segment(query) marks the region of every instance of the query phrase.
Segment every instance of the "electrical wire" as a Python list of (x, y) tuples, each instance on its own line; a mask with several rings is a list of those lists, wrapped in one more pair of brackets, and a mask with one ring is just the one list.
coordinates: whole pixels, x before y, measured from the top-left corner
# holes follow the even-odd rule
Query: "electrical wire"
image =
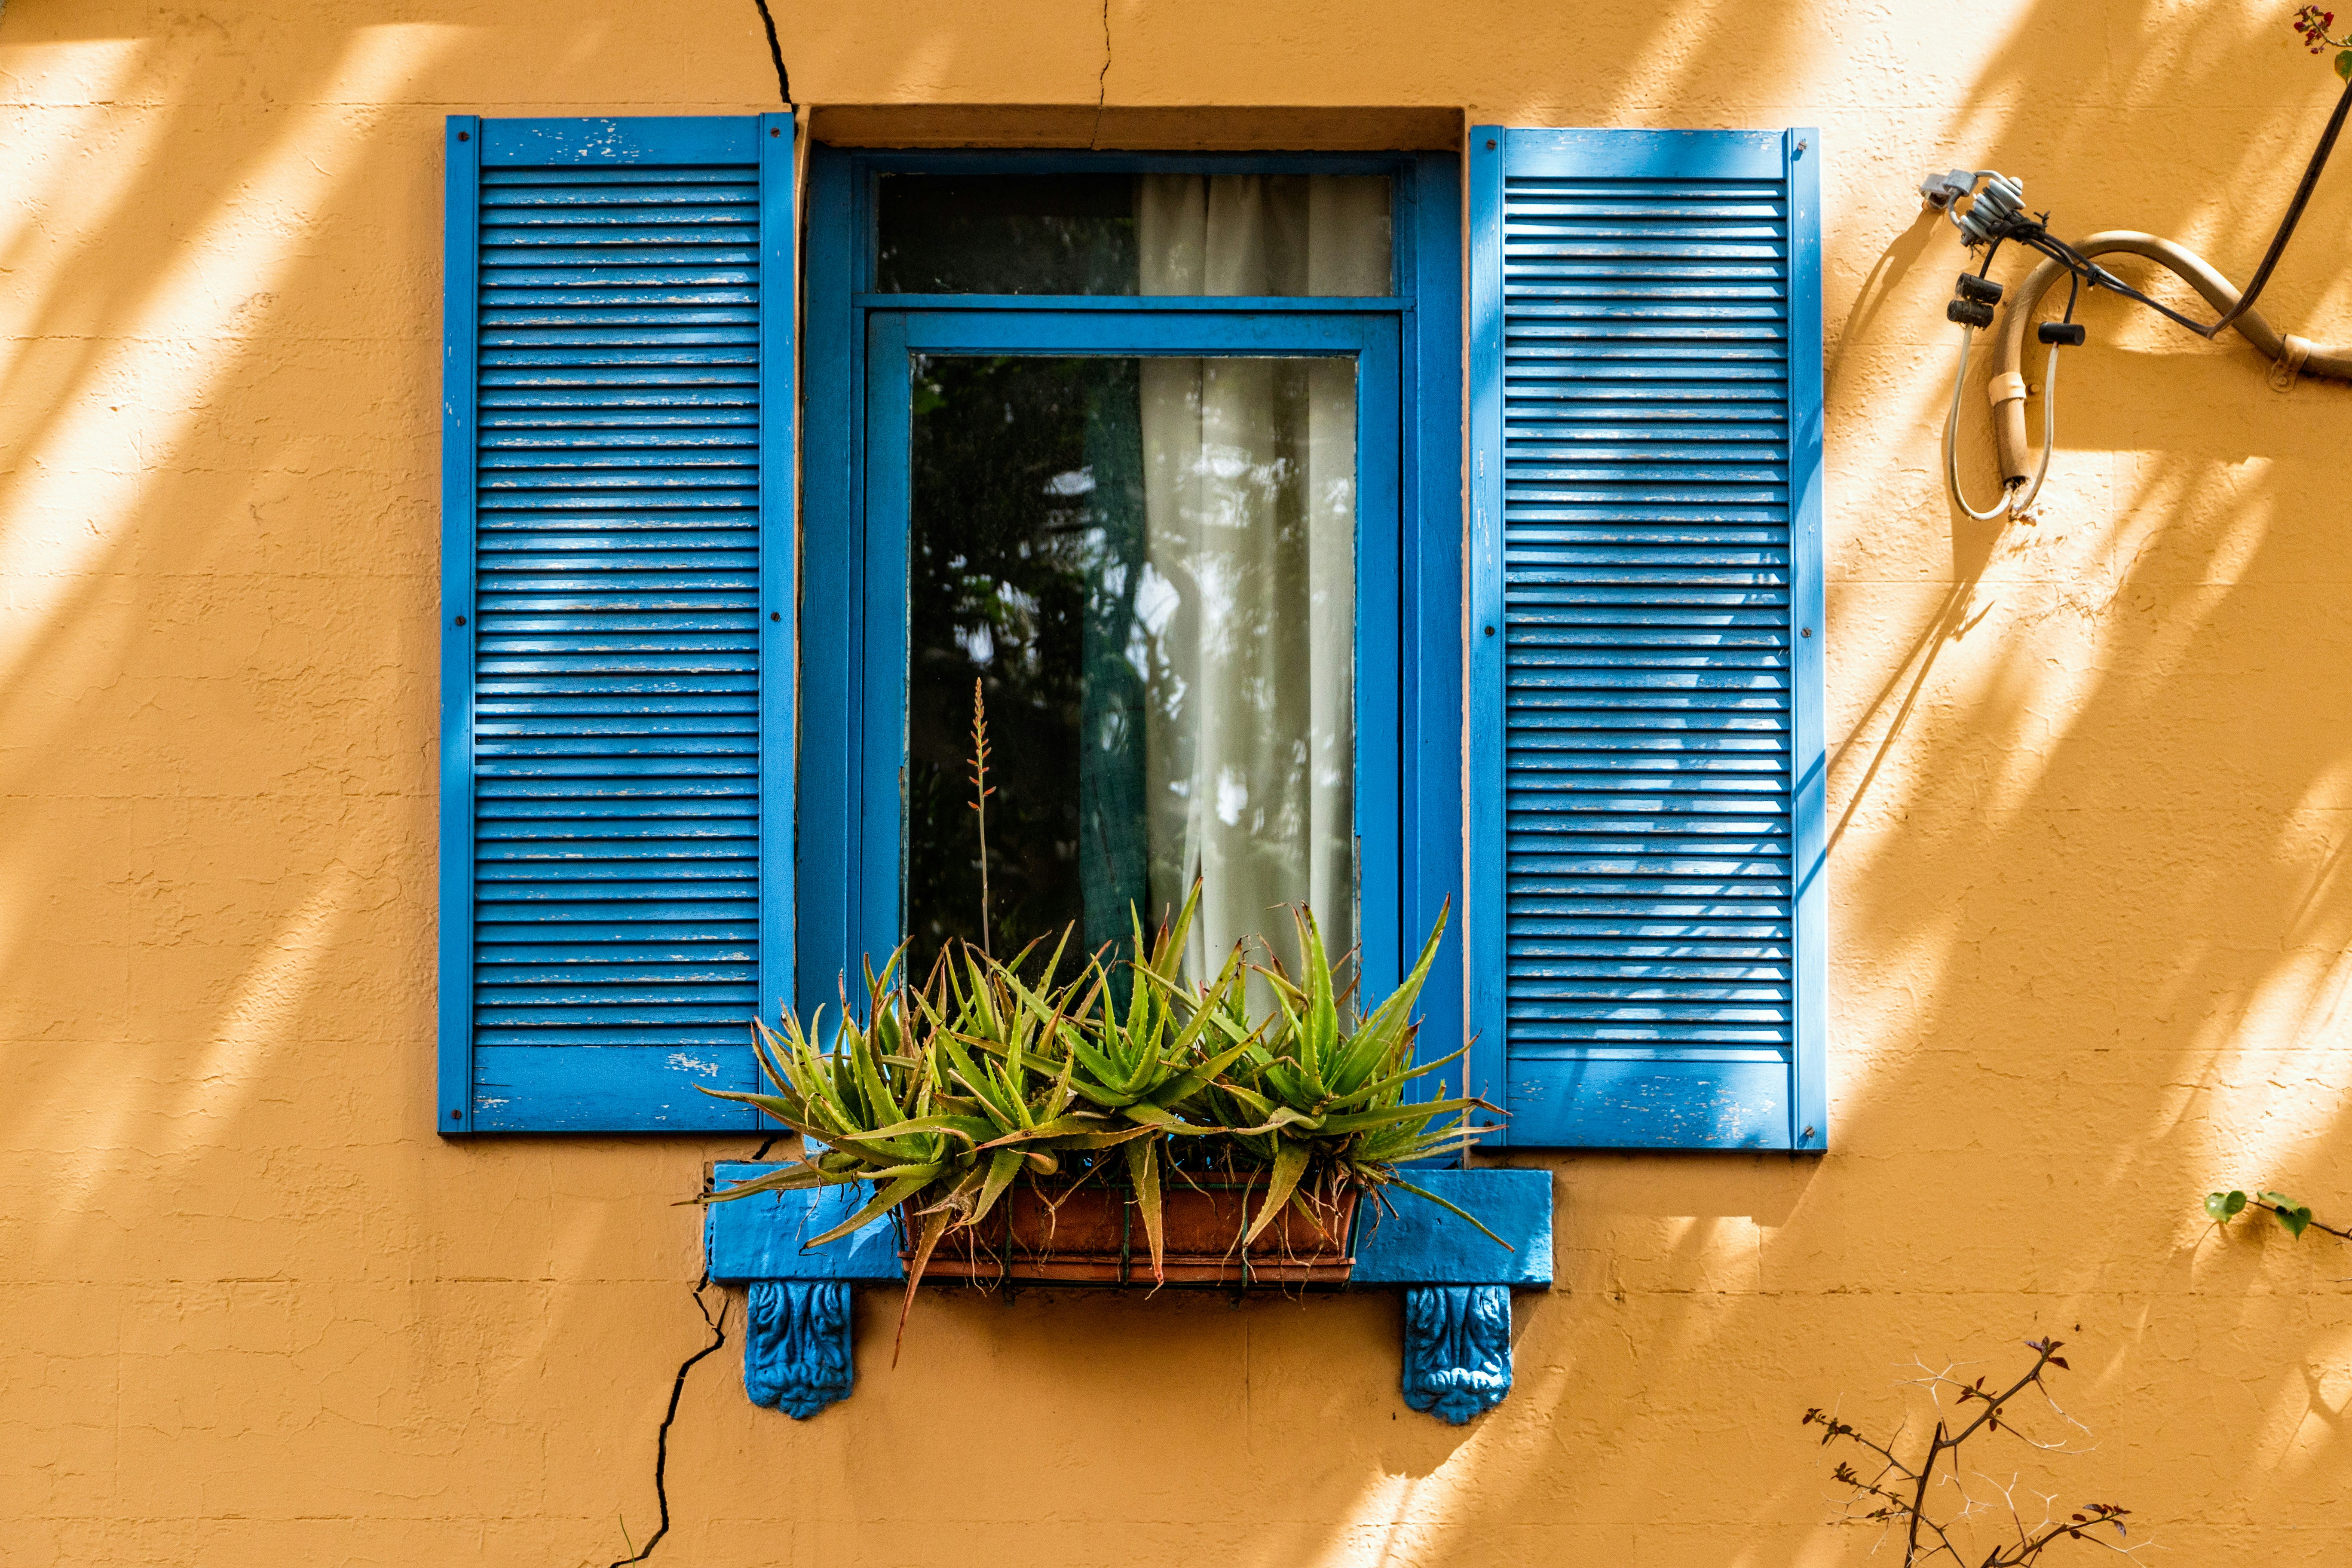
[[(2173, 272), (2218, 312), (2229, 311), (2242, 296), (2236, 287), (2200, 257), (2176, 242), (2132, 230), (2094, 233), (2074, 243), (2083, 256), (2133, 255)], [(2251, 348), (2294, 374), (2352, 382), (2352, 343), (2314, 342), (2280, 331), (2256, 309), (2242, 313), (2234, 329)], [(2024, 371), (2027, 336), (2040, 301), (2068, 270), (2061, 262), (2046, 260), (2011, 289), (1993, 346), (1995, 376)], [(2022, 482), (2034, 466), (2021, 403), (2004, 400), (1995, 407), (1994, 423), (2000, 472), (2005, 479)], [(2073, 282), (2069, 293), (2080, 290), (2080, 282)]]
[(788, 73), (781, 47), (777, 27), (768, 0), (754, 0), (762, 23), (777, 80), (780, 99), (788, 109), (793, 106)]
[(1957, 435), (1960, 405), (1973, 339), (1973, 331), (1965, 325), (1961, 327), (1961, 349), (1944, 437), (1945, 459), (1949, 493), (1956, 503), (1974, 520), (1990, 521), (2010, 514), (2014, 490), (2005, 485), (2001, 498), (1991, 510), (1979, 510), (1970, 504), (1962, 488), (1958, 470)]
[(2324, 166), (2352, 109), (2352, 78), (2347, 78), (2347, 85), (2315, 149), (2284, 219), (2254, 276), (2236, 305), (2224, 313), (2206, 335), (2214, 337), (2250, 308), (2267, 283), (2312, 195)]
[(2002, 241), (2012, 240), (2066, 268), (2078, 280), (2140, 304), (2200, 337), (2213, 340), (2249, 310), (2270, 279), (2301, 218), (2352, 110), (2352, 79), (2347, 83), (2306, 165), (2303, 177), (2252, 281), (2238, 300), (2212, 322), (2201, 321), (2147, 295), (2096, 264), (2082, 251), (2047, 232), (2048, 215), (2015, 217), (1991, 230), (1990, 247), (1995, 253)]
[[(1986, 253), (1977, 277), (1985, 278), (2002, 243), (2014, 240), (2067, 273), (2071, 287), (2064, 321), (2071, 321), (2083, 286), (2103, 289), (2137, 303), (2209, 341), (2246, 319), (2240, 334), (2284, 365), (2289, 381), (2301, 373), (2352, 378), (2346, 352), (2276, 332), (2252, 308), (2287, 248), (2352, 110), (2352, 78), (2348, 78), (2252, 281), (2240, 292), (2190, 251), (2154, 237), (2120, 233), (2090, 237), (2080, 249), (2048, 233), (2048, 213), (2030, 216), (2015, 210), (2015, 184), (2005, 184), (2000, 205), (2011, 210), (2000, 217), (1972, 204), (1966, 233), (1982, 236)], [(1962, 325), (1962, 348), (1944, 437), (1946, 476), (1952, 500), (1975, 521), (2023, 514), (2035, 503), (2049, 471), (2054, 445), (2056, 374), (2059, 343), (2052, 342), (2043, 365), (2043, 447), (2030, 479), (2021, 472), (2027, 451), (2022, 407), (2008, 412), (2006, 405), (2023, 400), (2013, 392), (1996, 400), (1995, 426), (2005, 492), (1991, 510), (1975, 509), (1961, 489), (1958, 468), (1957, 429), (1973, 333)], [(2138, 290), (2092, 260), (2091, 254), (2127, 250), (2154, 259), (2189, 282), (2221, 313), (2210, 322), (2200, 321)], [(2018, 371), (2024, 319), (2053, 279), (2047, 265), (2035, 272), (2009, 307), (2012, 324), (2003, 331), (2001, 362), (2009, 374)], [(1961, 223), (1955, 200), (1938, 201), (1957, 226)]]
[[(2056, 374), (2060, 343), (2053, 341), (2048, 346), (2041, 391), (2044, 406), (2044, 425), (2041, 457), (2036, 471), (2021, 493), (2011, 489), (2011, 515), (2022, 518), (2032, 507), (2047, 477), (2054, 447)], [(2062, 323), (2070, 324), (2080, 296), (2080, 277), (2070, 273), (2070, 293)]]

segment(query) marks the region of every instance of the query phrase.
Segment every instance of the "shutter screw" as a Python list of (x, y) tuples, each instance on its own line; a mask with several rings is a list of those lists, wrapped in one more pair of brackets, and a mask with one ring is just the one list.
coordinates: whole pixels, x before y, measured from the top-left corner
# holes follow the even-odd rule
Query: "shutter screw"
[(462, 1121), (462, 1110), (453, 1108), (449, 1113), (451, 1121)]
[(772, 138), (777, 138), (781, 136), (781, 132), (780, 128), (772, 127), (770, 133)]
[(781, 616), (780, 612), (772, 612), (771, 618), (772, 622), (781, 622)]
[(471, 140), (469, 132), (461, 131), (457, 134), (457, 138), (461, 142)]
[(1810, 637), (1812, 634), (1812, 628), (1809, 627), (1801, 628), (1801, 636), (1804, 637)]
[(455, 625), (458, 626), (464, 626), (467, 623), (467, 617), (461, 615), (455, 617)]
[(1495, 628), (1492, 625), (1488, 625), (1484, 627), (1484, 635), (1490, 637), (1495, 636)]
[(1795, 152), (1798, 155), (1801, 155), (1807, 150), (1808, 142), (1801, 139), (1796, 144)]
[(1485, 144), (1486, 150), (1495, 150), (1496, 146), (1496, 142), (1493, 139), (1487, 139)]
[(1801, 1141), (1810, 1141), (1815, 1136), (1815, 1128), (1809, 1123), (1802, 1131)]

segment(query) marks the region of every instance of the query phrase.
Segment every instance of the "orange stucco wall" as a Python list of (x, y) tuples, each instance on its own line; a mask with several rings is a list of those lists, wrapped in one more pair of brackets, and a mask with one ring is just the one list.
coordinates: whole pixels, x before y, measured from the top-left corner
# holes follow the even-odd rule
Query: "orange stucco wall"
[[(2352, 1557), (2352, 1250), (2199, 1217), (2208, 1187), (2274, 1184), (2350, 1219), (2344, 947), (2352, 940), (2352, 388), (2266, 386), (2259, 360), (2094, 300), (2043, 517), (2032, 526), (1969, 524), (1945, 504), (1936, 453), (1953, 345), (1940, 310), (1958, 253), (1911, 193), (1928, 168), (1990, 164), (2020, 174), (2063, 232), (2134, 226), (2178, 236), (2245, 275), (2336, 88), (2273, 5), (1993, 0), (1969, 5), (1028, 0), (777, 5), (795, 93), (806, 103), (1120, 106), (1390, 105), (1528, 125), (1822, 126), (1827, 251), (1834, 1151), (1825, 1158), (1559, 1156), (1559, 1288), (1519, 1305), (1517, 1392), (1462, 1431), (1402, 1411), (1395, 1302), (926, 1297), (896, 1369), (871, 1298), (856, 1398), (805, 1425), (748, 1405), (730, 1350), (695, 1369), (672, 1439), (675, 1528), (656, 1563), (1811, 1564), (1863, 1561), (1875, 1532), (1838, 1527), (1804, 1407), (1891, 1418), (1911, 1358), (2007, 1363), (2031, 1333), (2073, 1341), (2066, 1402), (2097, 1436), (2088, 1454), (1989, 1456), (2040, 1489), (2126, 1503), (2173, 1563), (2336, 1564)], [(133, 5), (9, 0), (0, 25), (0, 1563), (602, 1564), (652, 1528), (652, 1439), (679, 1358), (698, 1344), (696, 1215), (671, 1204), (738, 1141), (441, 1142), (432, 1118), (440, 118), (444, 113), (741, 111), (773, 106), (752, 0)], [(2352, 339), (2352, 161), (2333, 171), (2264, 308), (2309, 337)]]

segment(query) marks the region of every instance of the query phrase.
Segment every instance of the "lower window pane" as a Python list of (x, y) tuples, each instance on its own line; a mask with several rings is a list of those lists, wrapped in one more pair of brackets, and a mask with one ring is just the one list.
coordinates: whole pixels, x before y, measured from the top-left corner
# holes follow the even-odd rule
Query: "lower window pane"
[(950, 939), (981, 937), (981, 858), (969, 763), (974, 680), (984, 691), (992, 742), (986, 853), (992, 944), (1000, 955), (1074, 927), (1071, 952), (1125, 946), (1133, 910), (1150, 929), (1172, 913), (1197, 875), (1205, 885), (1190, 954), (1194, 973), (1213, 972), (1234, 940), (1262, 936), (1286, 968), (1297, 963), (1287, 905), (1311, 906), (1335, 957), (1352, 944), (1355, 364), (1348, 359), (918, 356), (913, 362), (906, 910), (918, 975)]

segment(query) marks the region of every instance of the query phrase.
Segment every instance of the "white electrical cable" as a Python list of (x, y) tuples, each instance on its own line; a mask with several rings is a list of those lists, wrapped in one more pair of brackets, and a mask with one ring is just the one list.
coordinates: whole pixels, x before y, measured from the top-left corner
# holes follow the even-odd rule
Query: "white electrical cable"
[(2012, 489), (2011, 515), (2021, 517), (2033, 504), (2047, 475), (2054, 445), (2055, 371), (2060, 344), (2052, 342), (2046, 358), (2042, 391), (2044, 405), (2044, 429), (2041, 458), (2035, 473), (2021, 495)]
[(1992, 509), (1980, 510), (1970, 505), (1962, 489), (1958, 469), (1957, 452), (1957, 429), (1962, 393), (1972, 344), (1973, 330), (1964, 324), (1960, 329), (1962, 344), (1951, 402), (1944, 435), (1944, 445), (1948, 483), (1952, 499), (1971, 519), (1989, 521), (2010, 514), (2014, 491), (2005, 488), (2001, 498)]

